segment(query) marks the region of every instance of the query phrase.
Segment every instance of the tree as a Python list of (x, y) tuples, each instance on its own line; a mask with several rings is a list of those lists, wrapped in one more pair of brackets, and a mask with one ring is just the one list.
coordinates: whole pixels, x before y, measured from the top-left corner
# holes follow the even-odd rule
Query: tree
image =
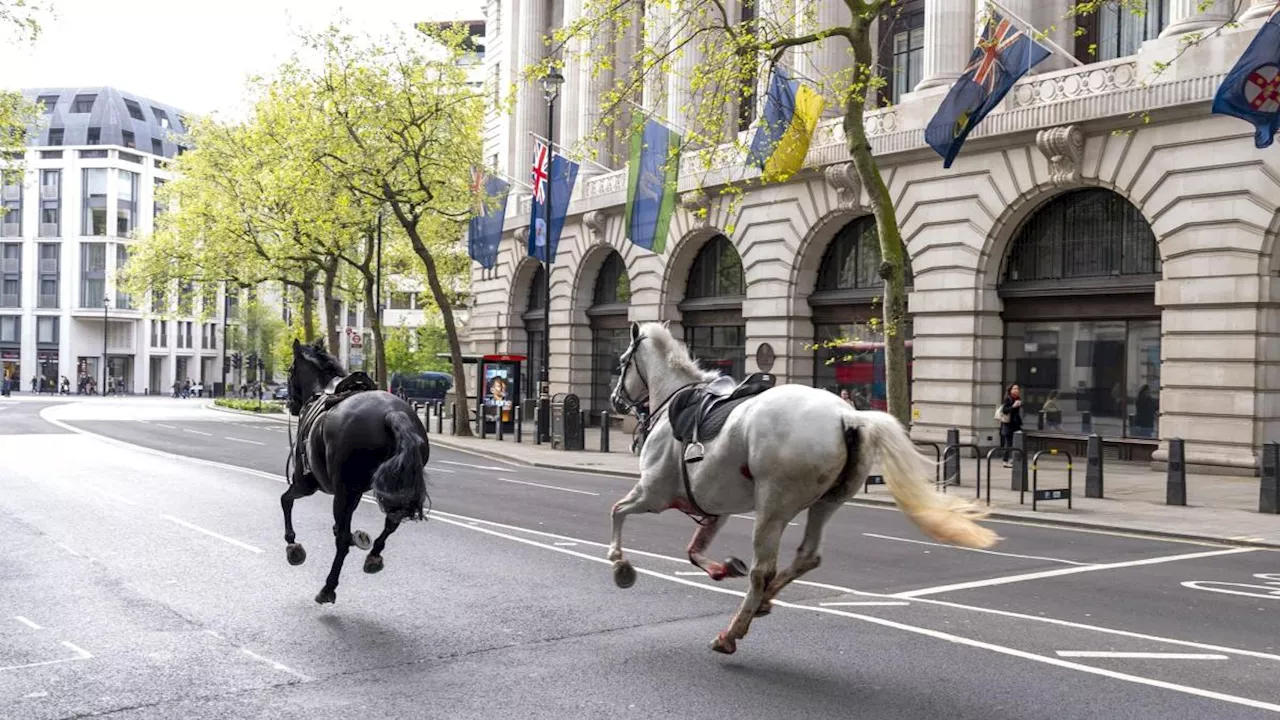
[[(457, 253), (461, 236), (458, 222), (470, 212), (469, 168), (480, 161), (483, 100), (468, 87), (465, 72), (458, 64), (465, 35), (461, 28), (445, 29), (429, 38), (419, 34), (386, 44), (366, 38), (360, 40), (335, 28), (303, 38), (304, 51), (320, 60), (313, 65), (296, 56), (283, 66), (270, 85), (269, 95), (276, 131), (297, 138), (306, 155), (352, 195), (387, 213), (403, 233), (420, 262), (447, 335), (457, 400), (466, 403), (466, 377), (451, 296), (465, 286), (467, 273), (455, 271), (448, 259)], [(459, 433), (470, 434), (467, 424), (460, 424)]]
[[(594, 77), (612, 77), (611, 89), (604, 93), (599, 125), (583, 139), (592, 142), (628, 129), (635, 104), (666, 102), (662, 80), (678, 66), (687, 74), (687, 96), (679, 98), (685, 174), (695, 164), (701, 180), (736, 204), (746, 188), (788, 178), (760, 178), (732, 171), (745, 165), (751, 133), (740, 133), (753, 118), (756, 100), (774, 64), (794, 64), (795, 56), (820, 44), (836, 43), (848, 53), (848, 64), (825, 77), (803, 78), (840, 110), (844, 142), (875, 218), (881, 254), (879, 273), (884, 282), (879, 330), (884, 335), (887, 409), (904, 424), (910, 424), (905, 342), (901, 331), (907, 319), (905, 284), (908, 261), (892, 199), (869, 144), (863, 114), (876, 106), (876, 91), (884, 85), (871, 37), (875, 23), (899, 12), (900, 0), (842, 0), (848, 14), (843, 23), (819, 26), (819, 4), (835, 4), (836, 0), (804, 0), (783, 4), (742, 0), (581, 0), (579, 14), (548, 39), (548, 56), (524, 69), (524, 82), (536, 82), (551, 66), (563, 67), (567, 61), (591, 68)], [(1132, 12), (1144, 12), (1145, 0), (1087, 0), (1071, 5), (1062, 21), (1099, 11), (1104, 5), (1117, 3)], [(629, 65), (616, 68), (602, 48), (626, 47)], [(1216, 31), (1185, 37), (1179, 53), (1212, 34)], [(1199, 0), (1202, 11), (1215, 0)]]
[[(24, 151), (28, 134), (41, 115), (39, 106), (25, 99), (20, 91), (0, 89), (0, 152), (7, 156)], [(9, 42), (32, 42), (38, 37), (41, 30), (39, 19), (47, 11), (43, 5), (27, 0), (0, 0), (0, 39)]]

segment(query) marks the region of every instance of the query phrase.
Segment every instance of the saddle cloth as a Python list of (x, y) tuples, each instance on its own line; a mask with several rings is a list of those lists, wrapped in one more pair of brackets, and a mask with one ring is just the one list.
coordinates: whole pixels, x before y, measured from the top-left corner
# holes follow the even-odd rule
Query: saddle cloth
[(745, 401), (775, 386), (775, 376), (769, 373), (755, 373), (734, 387), (731, 382), (721, 383), (724, 377), (704, 387), (692, 387), (679, 391), (671, 401), (668, 411), (675, 439), (683, 443), (709, 441), (715, 438), (723, 428), (732, 410)]
[(376, 382), (362, 371), (357, 371), (341, 378), (335, 378), (323, 392), (315, 396), (305, 408), (299, 420), (296, 465), (303, 476), (311, 473), (309, 449), (311, 444), (311, 434), (324, 414), (330, 409), (353, 394), (378, 389)]

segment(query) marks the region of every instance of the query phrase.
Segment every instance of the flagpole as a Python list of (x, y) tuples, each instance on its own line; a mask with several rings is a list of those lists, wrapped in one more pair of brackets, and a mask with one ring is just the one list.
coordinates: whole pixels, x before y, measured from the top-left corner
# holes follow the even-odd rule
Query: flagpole
[(1017, 23), (1035, 32), (1031, 37), (1033, 41), (1045, 45), (1051, 50), (1071, 61), (1075, 66), (1080, 67), (1085, 64), (1046, 36), (1041, 38), (1035, 36), (1043, 34), (1033, 25), (1020, 17), (996, 0), (987, 0), (988, 5), (992, 6)]
[[(540, 141), (545, 142), (553, 148), (558, 148), (561, 150), (569, 150), (565, 146), (553, 142), (529, 129), (528, 134)], [(613, 172), (613, 169), (603, 165), (588, 158), (582, 156), (581, 160), (607, 172)]]
[(686, 137), (692, 135), (688, 129), (677, 124), (663, 117), (659, 116), (654, 112), (652, 112), (643, 106), (629, 99), (624, 98), (623, 101), (640, 110), (643, 114), (653, 117), (683, 133)]
[(532, 186), (519, 180), (512, 176), (506, 173), (496, 169), (482, 167), (481, 169), (485, 172), (504, 178), (508, 181), (525, 189), (532, 191)]

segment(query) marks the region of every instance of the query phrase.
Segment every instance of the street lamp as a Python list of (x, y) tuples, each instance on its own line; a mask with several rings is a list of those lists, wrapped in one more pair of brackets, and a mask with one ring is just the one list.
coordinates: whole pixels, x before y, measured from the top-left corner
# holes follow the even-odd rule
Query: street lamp
[(104, 319), (103, 342), (102, 390), (102, 394), (105, 398), (108, 390), (108, 376), (107, 372), (108, 360), (108, 312), (110, 305), (110, 298), (104, 295)]
[(551, 285), (550, 281), (551, 263), (551, 195), (553, 186), (551, 170), (555, 139), (554, 106), (564, 79), (562, 74), (552, 65), (541, 81), (548, 109), (547, 120), (547, 153), (548, 161), (545, 196), (543, 205), (544, 217), (544, 232), (543, 257), (545, 266), (544, 301), (544, 326), (540, 375), (541, 384), (538, 413), (540, 442), (551, 443), (551, 409), (549, 371)]

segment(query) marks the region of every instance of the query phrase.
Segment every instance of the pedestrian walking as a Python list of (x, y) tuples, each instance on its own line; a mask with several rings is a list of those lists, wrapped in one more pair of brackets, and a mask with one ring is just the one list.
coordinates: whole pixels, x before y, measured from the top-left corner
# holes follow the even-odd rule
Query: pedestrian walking
[(996, 411), (995, 417), (1000, 423), (1000, 437), (1004, 467), (1011, 467), (1010, 450), (1013, 446), (1013, 435), (1022, 429), (1022, 423), (1021, 408), (1022, 404), (1020, 386), (1015, 382), (1008, 389), (1002, 402)]

